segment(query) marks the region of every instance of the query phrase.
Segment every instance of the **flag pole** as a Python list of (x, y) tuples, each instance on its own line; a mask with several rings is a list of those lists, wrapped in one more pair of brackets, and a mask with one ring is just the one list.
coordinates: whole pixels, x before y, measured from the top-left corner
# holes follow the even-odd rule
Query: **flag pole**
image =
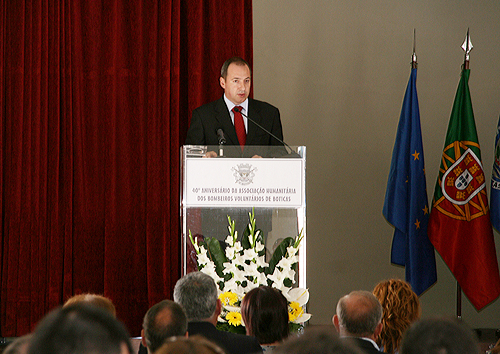
[[(463, 69), (469, 69), (470, 51), (471, 51), (473, 47), (471, 41), (470, 42), (469, 28), (468, 28), (465, 40), (463, 44), (462, 45), (463, 50), (465, 51)], [(459, 284), (457, 280), (457, 296), (456, 300), (457, 302), (456, 311), (456, 315), (459, 320), (463, 319), (462, 318), (462, 292), (460, 284)]]
[(469, 69), (469, 66), (470, 52), (473, 48), (473, 46), (471, 42), (469, 33), (469, 29), (468, 27), (466, 38), (463, 44), (462, 43), (462, 48), (465, 52), (464, 59), (464, 69)]
[(418, 66), (416, 52), (416, 31), (414, 27), (413, 49), (412, 60), (412, 69), (416, 69)]

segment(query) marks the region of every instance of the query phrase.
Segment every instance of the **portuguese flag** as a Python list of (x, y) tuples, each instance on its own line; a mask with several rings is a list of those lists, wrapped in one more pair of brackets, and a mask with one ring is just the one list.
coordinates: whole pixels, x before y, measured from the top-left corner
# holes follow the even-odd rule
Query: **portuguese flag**
[(464, 68), (458, 87), (447, 132), (438, 178), (435, 189), (428, 229), (428, 237), (454, 275), (464, 293), (478, 311), (500, 296), (500, 277), (488, 205), (485, 176), (482, 167), (480, 147), (477, 135), (468, 83), (470, 70)]

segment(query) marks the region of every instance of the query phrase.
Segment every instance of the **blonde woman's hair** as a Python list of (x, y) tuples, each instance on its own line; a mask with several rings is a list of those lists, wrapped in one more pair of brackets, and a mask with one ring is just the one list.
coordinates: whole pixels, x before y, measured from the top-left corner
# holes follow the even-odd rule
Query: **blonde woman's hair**
[(97, 307), (106, 311), (112, 315), (112, 316), (116, 317), (116, 309), (114, 305), (111, 300), (101, 295), (95, 294), (78, 294), (80, 295), (75, 295), (71, 297), (64, 303), (63, 307), (78, 303), (81, 303)]
[(400, 279), (390, 279), (379, 283), (374, 288), (373, 293), (378, 299), (382, 306), (383, 310), (383, 317), (382, 319), (383, 329), (377, 341), (378, 346), (383, 346), (384, 352), (391, 354), (398, 352), (400, 348), (403, 335), (413, 322), (419, 319), (421, 314), (421, 309), (419, 299), (415, 292), (412, 289), (410, 284)]

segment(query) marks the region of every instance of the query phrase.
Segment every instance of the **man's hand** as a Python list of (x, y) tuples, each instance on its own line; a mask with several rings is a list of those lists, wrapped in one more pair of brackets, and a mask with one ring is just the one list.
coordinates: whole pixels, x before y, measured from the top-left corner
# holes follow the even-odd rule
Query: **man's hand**
[(217, 157), (217, 153), (214, 151), (207, 151), (203, 157), (204, 158), (215, 158)]

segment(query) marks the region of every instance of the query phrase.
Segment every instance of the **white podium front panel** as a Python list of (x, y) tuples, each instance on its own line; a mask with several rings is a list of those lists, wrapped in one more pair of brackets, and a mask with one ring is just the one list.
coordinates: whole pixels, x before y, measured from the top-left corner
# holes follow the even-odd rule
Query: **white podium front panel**
[(185, 160), (186, 168), (189, 172), (185, 177), (185, 204), (191, 207), (258, 207), (267, 208), (271, 207), (290, 208), (297, 208), (303, 206), (305, 197), (304, 159), (270, 158), (238, 159), (234, 158), (189, 158)]

